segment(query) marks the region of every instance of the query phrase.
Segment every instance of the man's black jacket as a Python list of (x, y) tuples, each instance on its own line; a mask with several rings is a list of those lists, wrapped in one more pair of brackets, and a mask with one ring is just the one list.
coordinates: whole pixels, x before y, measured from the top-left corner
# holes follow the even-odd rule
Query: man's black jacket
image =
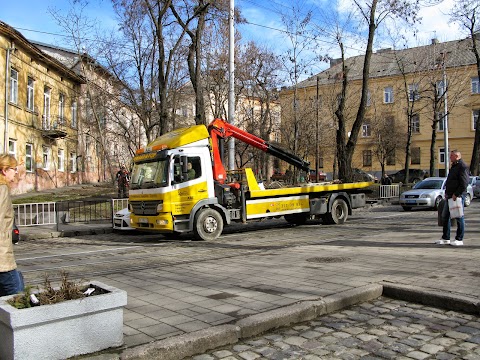
[(455, 194), (457, 198), (466, 192), (469, 180), (469, 172), (467, 167), (465, 163), (461, 158), (455, 163), (453, 164), (450, 170), (445, 184), (446, 188), (445, 193), (447, 198), (451, 198)]

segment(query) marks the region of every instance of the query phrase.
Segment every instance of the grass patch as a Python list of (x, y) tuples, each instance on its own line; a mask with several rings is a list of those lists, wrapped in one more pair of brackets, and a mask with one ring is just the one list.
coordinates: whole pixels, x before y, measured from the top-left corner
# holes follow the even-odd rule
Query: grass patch
[(117, 190), (115, 186), (111, 185), (98, 186), (90, 185), (91, 186), (86, 185), (80, 188), (68, 188), (58, 189), (54, 192), (50, 192), (47, 190), (37, 193), (24, 194), (18, 197), (12, 196), (12, 202), (15, 204), (37, 203), (48, 202), (70, 201), (79, 200), (86, 200), (94, 198), (116, 198), (117, 194)]

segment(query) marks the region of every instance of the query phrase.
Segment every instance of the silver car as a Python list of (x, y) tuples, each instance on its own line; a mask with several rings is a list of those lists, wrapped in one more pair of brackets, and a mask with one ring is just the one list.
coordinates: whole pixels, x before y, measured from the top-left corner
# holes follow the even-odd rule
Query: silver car
[(116, 213), (115, 214), (113, 218), (113, 229), (120, 230), (134, 230), (134, 228), (130, 227), (130, 212), (128, 208), (128, 207), (121, 210)]
[(480, 176), (470, 176), (470, 180), (469, 183), (472, 187), (473, 189), (473, 193), (474, 197), (480, 197)]
[[(402, 193), (400, 196), (400, 204), (406, 212), (415, 207), (420, 208), (432, 208), (436, 210), (441, 200), (443, 199), (445, 191), (445, 185), (446, 177), (429, 177), (417, 183), (412, 189)], [(473, 197), (473, 190), (470, 184), (467, 188), (467, 194), (465, 198), (465, 207), (469, 206)]]

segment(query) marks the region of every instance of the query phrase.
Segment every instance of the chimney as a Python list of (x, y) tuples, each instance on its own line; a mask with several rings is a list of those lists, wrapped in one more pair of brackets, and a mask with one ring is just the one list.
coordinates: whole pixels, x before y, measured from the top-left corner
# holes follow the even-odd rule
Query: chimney
[(439, 40), (437, 38), (433, 38), (432, 40), (431, 38), (431, 43), (432, 45), (439, 44)]

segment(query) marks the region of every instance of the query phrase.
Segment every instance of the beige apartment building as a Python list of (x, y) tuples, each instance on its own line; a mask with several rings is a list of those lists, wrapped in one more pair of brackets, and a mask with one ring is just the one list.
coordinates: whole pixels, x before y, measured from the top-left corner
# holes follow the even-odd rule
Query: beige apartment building
[[(372, 54), (366, 114), (354, 155), (352, 166), (380, 177), (382, 167), (378, 149), (387, 145), (393, 149), (383, 161), (386, 173), (393, 173), (405, 167), (407, 134), (411, 131), (410, 168), (429, 170), (430, 160), (434, 159), (434, 175), (445, 175), (445, 137), (448, 142), (448, 149), (459, 149), (468, 165), (471, 158), (477, 121), (480, 113), (480, 84), (477, 74), (475, 57), (471, 49), (471, 38), (441, 43), (433, 39), (429, 45), (402, 50), (382, 49)], [(309, 123), (305, 137), (316, 138), (312, 135), (318, 128), (318, 151), (320, 155), (320, 169), (330, 174), (334, 173), (336, 117), (335, 113), (341, 92), (342, 62), (334, 59), (328, 69), (300, 83), (297, 89), (297, 106), (304, 115), (300, 118)], [(347, 89), (345, 113), (349, 131), (355, 118), (361, 95), (361, 84), (364, 55), (346, 59), (348, 85)], [(281, 91), (282, 111), (282, 122), (293, 112), (294, 90), (290, 88)], [(308, 152), (311, 164), (315, 164), (315, 147)], [(445, 133), (445, 122), (449, 126)], [(432, 138), (436, 139), (432, 147)]]
[(22, 165), (19, 169), (20, 183), (14, 191), (18, 193), (60, 187), (81, 182), (77, 168), (78, 152), (78, 95), (83, 79), (58, 61), (44, 53), (30, 42), (20, 33), (0, 20), (0, 133), (2, 152), (13, 154)]

